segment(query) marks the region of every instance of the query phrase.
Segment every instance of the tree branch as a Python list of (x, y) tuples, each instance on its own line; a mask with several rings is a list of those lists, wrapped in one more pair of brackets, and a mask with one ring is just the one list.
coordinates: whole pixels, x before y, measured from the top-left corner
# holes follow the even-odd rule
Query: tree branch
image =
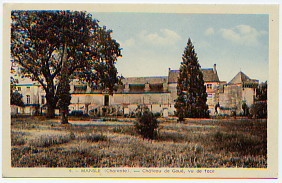
[(34, 71), (27, 65), (24, 64), (19, 56), (14, 56), (18, 58), (18, 61), (21, 66), (25, 68), (32, 74), (33, 74), (34, 78), (41, 84), (45, 91), (47, 91), (48, 88), (46, 86), (42, 80), (42, 79), (39, 78), (38, 74)]

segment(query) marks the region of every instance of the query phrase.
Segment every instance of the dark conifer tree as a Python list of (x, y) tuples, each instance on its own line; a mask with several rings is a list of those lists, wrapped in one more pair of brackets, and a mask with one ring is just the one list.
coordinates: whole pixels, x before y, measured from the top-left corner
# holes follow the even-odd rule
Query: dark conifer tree
[(177, 93), (178, 97), (175, 104), (176, 112), (177, 117), (178, 115), (179, 121), (183, 121), (185, 117), (190, 118), (204, 118), (209, 117), (208, 106), (206, 105), (207, 97), (206, 88), (204, 84), (203, 76), (197, 55), (195, 52), (194, 47), (189, 37), (188, 42), (183, 54), (180, 68), (178, 81), (177, 86)]

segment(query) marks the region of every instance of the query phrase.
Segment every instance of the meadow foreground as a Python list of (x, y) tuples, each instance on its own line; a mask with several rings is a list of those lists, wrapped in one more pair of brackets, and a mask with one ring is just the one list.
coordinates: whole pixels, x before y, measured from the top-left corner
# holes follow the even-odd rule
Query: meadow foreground
[(66, 125), (59, 124), (59, 119), (46, 120), (44, 117), (19, 117), (11, 119), (11, 161), (13, 167), (127, 167), (175, 167), (179, 168), (190, 167), (210, 167), (219, 168), (230, 167), (263, 168), (267, 168), (267, 121), (259, 119), (187, 119), (185, 123), (177, 123), (175, 118), (159, 118), (160, 124), (158, 131), (158, 138), (154, 140), (150, 140), (144, 139), (136, 133), (134, 126), (135, 119), (127, 118), (114, 118), (86, 119), (70, 118), (70, 124)]

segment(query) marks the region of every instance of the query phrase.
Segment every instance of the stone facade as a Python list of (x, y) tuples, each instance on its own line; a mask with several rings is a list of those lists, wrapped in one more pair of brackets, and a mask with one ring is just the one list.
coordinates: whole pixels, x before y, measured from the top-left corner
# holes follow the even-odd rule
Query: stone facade
[[(159, 113), (165, 117), (174, 115), (175, 111), (174, 104), (177, 97), (177, 83), (179, 72), (178, 70), (169, 70), (167, 76), (153, 77), (131, 77), (122, 79), (122, 85), (116, 85), (116, 91), (111, 95), (110, 95), (100, 90), (96, 90), (81, 82), (74, 80), (71, 84), (71, 103), (69, 107), (70, 113), (73, 111), (81, 111), (86, 114), (95, 115), (132, 115), (145, 106), (155, 113)], [(208, 95), (207, 100), (207, 104), (211, 115), (225, 114), (229, 115), (235, 111), (237, 114), (242, 112), (242, 104), (245, 103), (249, 106), (253, 104), (255, 93), (255, 88), (258, 84), (258, 80), (252, 80), (242, 72), (240, 72), (228, 83), (220, 81), (216, 69), (216, 65), (213, 66), (215, 67), (202, 69), (204, 79)], [(46, 113), (46, 101), (44, 91), (40, 85), (25, 78), (21, 78), (16, 86), (16, 90), (23, 95), (23, 100), (26, 106), (15, 109), (15, 106), (12, 107), (13, 114), (22, 114), (33, 115), (37, 113)]]

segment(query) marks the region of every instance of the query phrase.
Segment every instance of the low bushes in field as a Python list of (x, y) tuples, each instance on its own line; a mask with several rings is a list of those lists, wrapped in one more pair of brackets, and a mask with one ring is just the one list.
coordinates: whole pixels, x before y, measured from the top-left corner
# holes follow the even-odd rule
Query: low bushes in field
[(60, 148), (52, 148), (38, 151), (34, 152), (35, 151), (29, 151), (31, 152), (25, 154), (25, 156), (18, 156), (17, 154), (21, 152), (24, 148), (12, 148), (12, 166), (15, 167), (97, 167), (100, 160), (100, 158), (97, 153), (89, 151), (76, 149), (74, 150), (64, 151)]
[(88, 134), (81, 136), (80, 139), (85, 140), (87, 140), (89, 142), (95, 142), (102, 141), (106, 141), (108, 140), (107, 136), (100, 134)]
[(135, 134), (136, 136), (136, 129), (135, 131), (134, 127), (128, 126), (124, 127), (115, 127), (111, 130), (115, 133), (126, 134), (134, 136)]
[(75, 137), (73, 133), (70, 133), (66, 135), (41, 135), (39, 138), (33, 139), (30, 140), (29, 143), (30, 146), (39, 147), (48, 147), (57, 144), (61, 144), (66, 143), (74, 139)]
[(22, 137), (12, 137), (11, 141), (11, 145), (13, 146), (18, 145), (24, 145), (26, 143), (26, 139), (25, 139)]
[(26, 134), (23, 132), (16, 132), (12, 131), (11, 134), (11, 145), (13, 146), (18, 145), (22, 145), (26, 144), (26, 138), (22, 137)]
[[(53, 122), (50, 128), (50, 121), (45, 122), (28, 120), (22, 121), (18, 118), (12, 127), (11, 134), (12, 145), (11, 152), (11, 162), (13, 167), (179, 167), (239, 167), (262, 168), (267, 167), (267, 155), (266, 120), (243, 119), (213, 120), (210, 121), (198, 119), (187, 120), (187, 124), (179, 123), (172, 124), (177, 120), (158, 119), (154, 116), (145, 117), (145, 122), (141, 123), (142, 118), (140, 117), (137, 125), (131, 125), (135, 119), (117, 119), (123, 122), (128, 122), (128, 124), (123, 123), (111, 125), (104, 122), (100, 125), (75, 125), (63, 126)], [(142, 132), (147, 127), (153, 127), (149, 131), (152, 136)], [(142, 138), (148, 138), (153, 137), (154, 141), (142, 140)], [(30, 129), (30, 125), (35, 125), (38, 130)], [(158, 121), (161, 122), (160, 128)], [(140, 128), (136, 127), (140, 124)], [(47, 133), (50, 135), (42, 135)]]
[(172, 132), (174, 133), (167, 132), (163, 132), (159, 134), (158, 139), (158, 140), (162, 141), (166, 141), (181, 142), (187, 140), (187, 138), (184, 134), (183, 136), (181, 133)]
[(114, 133), (122, 133), (123, 131), (123, 129), (119, 127), (115, 127), (112, 129)]
[(229, 152), (237, 152), (243, 155), (249, 154), (252, 155), (262, 155), (266, 154), (267, 148), (267, 146), (266, 139), (261, 139), (258, 137), (240, 134), (238, 133), (227, 133), (217, 132), (213, 134), (213, 140), (215, 144), (216, 149), (223, 150), (225, 150)]

